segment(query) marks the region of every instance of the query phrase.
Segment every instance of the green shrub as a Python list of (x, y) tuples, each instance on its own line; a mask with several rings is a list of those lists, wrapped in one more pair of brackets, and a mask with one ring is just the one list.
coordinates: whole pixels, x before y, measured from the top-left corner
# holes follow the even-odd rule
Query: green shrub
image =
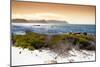
[[(95, 49), (95, 46), (91, 44), (93, 43), (94, 45), (95, 43), (95, 36), (80, 34), (68, 34), (56, 35), (52, 35), (52, 36), (48, 41), (47, 38), (48, 40), (48, 35), (39, 34), (31, 32), (27, 32), (26, 35), (12, 35), (12, 41), (14, 41), (13, 45), (14, 43), (14, 46), (18, 47), (27, 48), (30, 50), (39, 49), (43, 47), (47, 48), (48, 47), (49, 48), (55, 46), (57, 46), (58, 49), (59, 46), (57, 45), (62, 44), (63, 44), (62, 48), (64, 45), (72, 44), (73, 47), (77, 45), (80, 49)], [(69, 47), (68, 45), (67, 47)]]
[(16, 35), (11, 38), (15, 41), (15, 44), (13, 44), (17, 47), (28, 48), (31, 50), (35, 48), (36, 49), (38, 49), (44, 46), (45, 42), (45, 37), (41, 35), (39, 35), (35, 33), (30, 32), (29, 34), (29, 32), (25, 35)]

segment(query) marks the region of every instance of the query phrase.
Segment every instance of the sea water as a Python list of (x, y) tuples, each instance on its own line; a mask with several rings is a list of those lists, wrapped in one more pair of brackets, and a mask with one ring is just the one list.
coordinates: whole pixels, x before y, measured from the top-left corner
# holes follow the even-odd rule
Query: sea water
[(73, 33), (82, 33), (86, 32), (87, 33), (94, 34), (95, 36), (96, 32), (96, 25), (94, 24), (95, 25), (91, 25), (87, 24), (89, 25), (83, 24), (68, 24), (64, 25), (66, 24), (62, 25), (64, 24), (60, 25), (42, 25), (44, 24), (41, 25), (37, 24), (39, 25), (34, 24), (36, 25), (32, 24), (34, 25), (30, 24), (27, 25), (23, 24), (24, 25), (18, 24), (11, 24), (11, 33), (19, 35), (23, 35), (27, 32), (25, 31), (29, 31), (42, 34), (50, 34), (54, 35), (57, 34), (70, 33), (70, 32)]

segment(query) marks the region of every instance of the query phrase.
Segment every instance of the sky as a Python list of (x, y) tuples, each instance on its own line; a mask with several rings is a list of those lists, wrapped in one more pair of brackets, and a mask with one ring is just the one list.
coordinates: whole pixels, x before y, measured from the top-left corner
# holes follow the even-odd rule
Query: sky
[(85, 6), (81, 5), (63, 4), (60, 4), (48, 3), (32, 2), (19, 2), (13, 1), (12, 4), (12, 19), (19, 19), (34, 20), (44, 20), (42, 19), (47, 20), (61, 20), (66, 21), (71, 24), (95, 24), (95, 11), (96, 7), (95, 6), (83, 5)]

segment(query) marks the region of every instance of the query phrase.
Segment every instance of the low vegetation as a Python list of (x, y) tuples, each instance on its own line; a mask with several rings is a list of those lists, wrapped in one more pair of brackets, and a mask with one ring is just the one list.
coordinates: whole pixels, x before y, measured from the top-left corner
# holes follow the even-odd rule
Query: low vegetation
[(12, 35), (12, 42), (13, 46), (18, 47), (20, 47), (24, 49), (27, 48), (30, 50), (38, 49), (45, 48), (49, 48), (54, 51), (57, 52), (57, 51), (62, 52), (64, 52), (72, 49), (73, 48), (78, 49), (91, 50), (95, 50), (96, 45), (95, 44), (96, 40), (95, 42), (95, 36), (91, 35), (83, 34), (71, 34), (73, 33), (58, 35), (52, 35), (48, 36), (50, 35), (39, 34), (32, 32), (27, 32), (26, 35)]

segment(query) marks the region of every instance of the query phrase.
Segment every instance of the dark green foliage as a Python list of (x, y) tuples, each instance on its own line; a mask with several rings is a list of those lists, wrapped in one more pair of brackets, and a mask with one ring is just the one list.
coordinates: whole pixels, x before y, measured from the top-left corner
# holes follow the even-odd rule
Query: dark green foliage
[(27, 33), (26, 35), (14, 35), (12, 38), (13, 41), (15, 41), (14, 46), (19, 47), (25, 48), (29, 48), (29, 50), (38, 49), (44, 46), (45, 41), (45, 37), (41, 35), (39, 35), (35, 33), (29, 32), (31, 33)]
[(57, 50), (65, 48), (67, 50), (71, 49), (72, 47), (73, 45), (73, 47), (78, 46), (79, 49), (94, 50), (95, 50), (95, 36), (87, 35), (86, 33), (82, 34), (71, 34), (73, 33), (69, 34), (55, 35), (50, 36), (48, 35), (39, 34), (31, 32), (28, 31), (26, 34), (27, 35), (12, 35), (12, 39), (14, 46), (18, 47), (22, 47), (24, 50), (24, 48), (28, 48), (30, 50), (38, 49), (43, 48), (53, 48), (53, 49), (57, 48)]
[(82, 34), (87, 35), (87, 33), (85, 32)]
[[(79, 49), (94, 50), (95, 50), (95, 46), (96, 48), (95, 43), (95, 36), (88, 35), (80, 34), (64, 34), (62, 35), (57, 35), (53, 37), (49, 44), (50, 44), (50, 46), (54, 45), (58, 45), (60, 43), (61, 44), (62, 43), (66, 45), (67, 44), (72, 44), (71, 46), (71, 48), (73, 44), (73, 48), (74, 47), (78, 46)], [(55, 48), (56, 48), (56, 47), (55, 46)]]

